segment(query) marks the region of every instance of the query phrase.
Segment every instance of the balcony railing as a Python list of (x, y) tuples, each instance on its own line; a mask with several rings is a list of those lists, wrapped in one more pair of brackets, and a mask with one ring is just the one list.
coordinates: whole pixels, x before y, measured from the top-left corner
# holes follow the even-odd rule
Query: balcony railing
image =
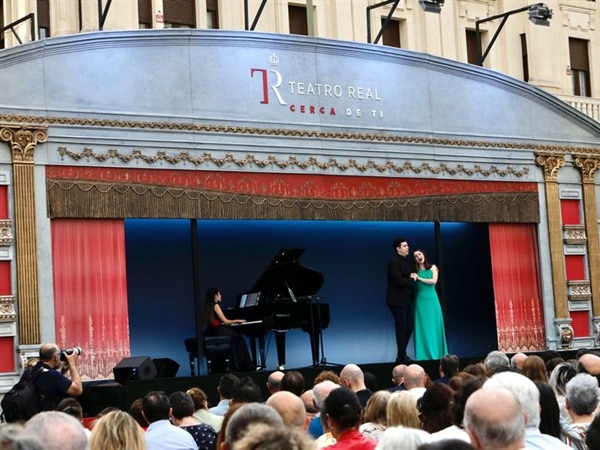
[(579, 96), (563, 95), (556, 95), (556, 97), (567, 103), (581, 112), (587, 115), (600, 123), (600, 98), (583, 97)]

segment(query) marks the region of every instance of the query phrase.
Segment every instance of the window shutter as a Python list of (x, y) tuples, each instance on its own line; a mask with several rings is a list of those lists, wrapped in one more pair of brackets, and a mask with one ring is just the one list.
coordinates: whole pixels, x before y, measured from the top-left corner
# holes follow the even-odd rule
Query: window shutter
[(577, 70), (589, 71), (588, 41), (574, 38), (570, 38), (569, 42), (570, 60), (571, 68)]
[(299, 6), (288, 5), (289, 20), (290, 34), (304, 35), (308, 35), (307, 12), (305, 7)]
[[(390, 20), (390, 21), (384, 31), (383, 30), (382, 41), (383, 45), (399, 48), (401, 47), (400, 36), (400, 22), (396, 20)], [(382, 17), (381, 23), (382, 28), (386, 19)]]
[(196, 28), (195, 17), (195, 2), (192, 0), (163, 0), (164, 14), (164, 19), (165, 23), (169, 23), (189, 26), (193, 28)]
[(152, 9), (151, 0), (138, 0), (138, 23), (148, 25), (148, 28), (151, 28), (152, 24)]
[(38, 28), (45, 28), (50, 29), (49, 4), (49, 0), (37, 0), (37, 23)]

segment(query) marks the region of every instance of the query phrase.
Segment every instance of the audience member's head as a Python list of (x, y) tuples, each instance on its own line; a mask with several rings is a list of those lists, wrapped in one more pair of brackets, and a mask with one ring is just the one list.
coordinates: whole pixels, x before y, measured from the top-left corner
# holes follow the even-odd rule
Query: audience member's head
[(406, 368), (404, 376), (404, 382), (407, 389), (408, 390), (416, 388), (421, 388), (425, 387), (426, 374), (424, 368), (417, 364), (411, 364)]
[(219, 380), (219, 384), (217, 390), (221, 399), (230, 400), (233, 396), (236, 390), (239, 379), (236, 375), (228, 373), (221, 376)]
[(150, 424), (160, 420), (168, 420), (169, 418), (171, 406), (168, 398), (164, 392), (160, 391), (151, 391), (142, 398), (142, 413), (146, 420)]
[(260, 423), (255, 424), (250, 424), (241, 438), (233, 444), (232, 450), (315, 450), (315, 445), (312, 439), (305, 433), (299, 430), (291, 429), (279, 426)]
[(419, 417), (421, 424), (421, 428), (429, 433), (433, 433), (439, 431), (452, 425), (452, 421), (451, 406), (453, 394), (452, 390), (446, 384), (437, 383), (427, 390), (417, 402), (417, 408), (420, 412)]
[(452, 420), (454, 425), (462, 428), (463, 424), (465, 406), (468, 399), (472, 393), (481, 388), (487, 380), (487, 377), (483, 376), (472, 376), (472, 378), (466, 380), (459, 389), (455, 393), (452, 411)]
[(391, 393), (388, 391), (379, 390), (381, 391), (375, 391), (372, 396), (368, 400), (364, 411), (363, 422), (367, 422), (379, 424), (387, 427), (387, 406)]
[(315, 404), (318, 409), (322, 411), (323, 410), (325, 398), (327, 397), (332, 390), (340, 387), (340, 385), (332, 381), (328, 380), (323, 380), (325, 381), (320, 382), (313, 387), (313, 395)]
[(573, 365), (569, 363), (565, 362), (557, 365), (552, 371), (548, 382), (550, 386), (554, 391), (555, 395), (560, 396), (566, 396), (566, 385), (576, 374), (577, 376), (577, 371)]
[(96, 421), (89, 440), (90, 450), (146, 450), (144, 430), (135, 420), (131, 415), (123, 411), (114, 411), (105, 415)]
[(180, 391), (172, 393), (168, 398), (171, 408), (171, 415), (174, 420), (173, 423), (178, 426), (180, 421), (185, 418), (193, 415), (194, 411), (194, 406), (192, 398), (187, 393)]
[(361, 368), (355, 364), (349, 364), (344, 367), (340, 373), (340, 378), (343, 386), (349, 387), (351, 389), (355, 392), (365, 388), (364, 374)]
[(599, 405), (599, 399), (598, 380), (594, 376), (583, 373), (575, 376), (566, 384), (566, 407), (568, 412), (572, 419), (582, 416), (591, 416)]
[(418, 416), (417, 401), (416, 397), (406, 391), (397, 391), (392, 393), (388, 401), (387, 410), (387, 416), (388, 426), (400, 426), (414, 428), (420, 428), (420, 421)]
[(280, 391), (272, 394), (267, 400), (266, 404), (276, 410), (282, 418), (285, 425), (292, 428), (296, 428), (304, 430), (308, 427), (308, 424), (306, 410), (303, 402), (298, 396), (288, 391)]
[(192, 399), (194, 406), (194, 410), (208, 410), (208, 398), (205, 392), (201, 389), (197, 387), (193, 387), (185, 391)]
[(314, 399), (313, 389), (309, 389), (302, 393), (300, 398), (303, 402), (307, 416), (311, 417), (318, 413), (318, 409), (315, 404)]
[(81, 422), (70, 415), (57, 411), (45, 411), (37, 414), (27, 421), (24, 427), (24, 431), (28, 436), (37, 437), (43, 444), (45, 450), (87, 450), (88, 446), (88, 439)]
[(230, 398), (231, 403), (242, 403), (263, 402), (263, 395), (260, 386), (250, 377), (245, 377), (237, 381), (233, 394)]
[(467, 373), (463, 371), (460, 371), (455, 374), (448, 382), (448, 386), (454, 391), (458, 391), (467, 380), (475, 377), (474, 375)]
[(561, 438), (560, 415), (560, 408), (554, 392), (547, 382), (536, 381), (535, 384), (540, 394), (540, 421), (539, 428), (541, 433), (550, 435), (560, 439)]
[(379, 389), (379, 385), (376, 375), (371, 372), (364, 372), (364, 383), (365, 387), (373, 392), (377, 391)]
[(299, 396), (304, 392), (305, 388), (305, 380), (302, 374), (298, 371), (293, 370), (284, 374), (281, 381), (281, 390), (287, 391), (291, 392), (296, 395)]
[(463, 370), (463, 372), (470, 374), (474, 376), (488, 376), (488, 372), (486, 367), (484, 363), (474, 363), (476, 364), (471, 364), (466, 366)]
[(327, 420), (328, 426), (333, 436), (337, 439), (340, 435), (349, 430), (358, 428), (362, 414), (362, 408), (359, 400), (357, 396), (350, 388), (344, 387), (332, 390), (326, 398), (324, 404), (324, 414)]
[(443, 376), (450, 378), (458, 372), (459, 368), (459, 356), (452, 354), (447, 354), (442, 357), (440, 364), (440, 371)]
[(523, 411), (526, 415), (527, 422), (526, 425), (527, 428), (539, 428), (540, 416), (539, 390), (531, 380), (520, 374), (512, 372), (503, 372), (495, 375), (484, 384), (483, 389), (494, 387), (507, 389), (517, 397)]
[(519, 353), (514, 354), (510, 359), (510, 364), (512, 368), (519, 370), (517, 371), (521, 371), (523, 366), (524, 361), (527, 359), (527, 355), (524, 353), (519, 352)]
[(284, 373), (280, 371), (274, 371), (268, 376), (267, 383), (267, 388), (270, 394), (274, 394), (272, 393), (277, 392), (281, 389), (281, 381), (284, 375)]
[(590, 352), (582, 355), (578, 360), (578, 368), (580, 373), (586, 373), (595, 376), (598, 380), (600, 377), (600, 356), (590, 351)]
[(562, 357), (557, 357), (549, 360), (545, 362), (546, 370), (546, 371), (549, 377), (555, 367), (562, 363), (566, 362), (565, 361)]
[(319, 373), (315, 378), (313, 382), (313, 386), (323, 381), (329, 380), (338, 385), (341, 385), (341, 381), (339, 375), (333, 371), (329, 370), (324, 370)]
[(56, 410), (67, 414), (72, 416), (81, 422), (83, 419), (83, 410), (81, 404), (75, 399), (71, 397), (67, 397), (60, 401), (57, 406)]
[(227, 424), (222, 424), (225, 428), (225, 444), (228, 449), (232, 449), (236, 442), (240, 440), (250, 425), (261, 423), (278, 427), (284, 427), (283, 420), (277, 411), (270, 406), (260, 403), (250, 403), (239, 406), (231, 415)]
[(396, 426), (394, 427), (388, 427), (382, 435), (376, 447), (376, 450), (396, 450), (400, 449), (405, 450), (417, 450), (420, 446), (429, 442), (431, 438), (429, 433), (419, 429), (411, 428), (407, 428), (400, 426)]
[(542, 358), (536, 355), (531, 355), (524, 360), (521, 372), (522, 374), (533, 381), (540, 381), (544, 382), (548, 381), (546, 366)]
[(143, 398), (139, 398), (134, 400), (130, 406), (128, 412), (141, 427), (145, 429), (149, 425), (147, 421), (142, 412), (143, 408)]
[[(464, 426), (471, 437), (471, 441), (476, 448), (481, 450), (511, 448), (525, 448), (525, 415), (517, 398), (511, 391), (503, 388), (485, 387), (474, 392), (467, 400), (464, 417)], [(513, 373), (505, 372), (511, 375)]]
[(499, 367), (510, 367), (510, 363), (509, 359), (506, 354), (500, 351), (491, 351), (486, 357), (484, 361), (485, 366), (488, 374), (490, 375), (495, 373)]
[[(0, 449), (7, 450), (12, 450), (12, 444), (17, 438), (23, 430), (23, 424), (16, 422), (14, 423), (0, 423)], [(39, 445), (41, 450), (43, 447), (40, 441)]]
[(404, 382), (404, 376), (405, 370), (407, 366), (403, 364), (395, 365), (392, 371), (392, 382), (394, 386), (398, 386)]

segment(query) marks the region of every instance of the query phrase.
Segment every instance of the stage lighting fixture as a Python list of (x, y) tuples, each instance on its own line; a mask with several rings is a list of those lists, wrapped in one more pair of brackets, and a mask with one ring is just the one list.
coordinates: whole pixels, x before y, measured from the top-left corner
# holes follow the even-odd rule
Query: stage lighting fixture
[(422, 9), (426, 12), (440, 13), (441, 12), (441, 8), (444, 4), (446, 0), (419, 0), (419, 3)]
[(552, 18), (553, 14), (552, 10), (546, 5), (542, 3), (540, 3), (531, 6), (528, 11), (529, 19), (533, 24), (545, 26), (549, 26), (550, 24), (549, 20)]

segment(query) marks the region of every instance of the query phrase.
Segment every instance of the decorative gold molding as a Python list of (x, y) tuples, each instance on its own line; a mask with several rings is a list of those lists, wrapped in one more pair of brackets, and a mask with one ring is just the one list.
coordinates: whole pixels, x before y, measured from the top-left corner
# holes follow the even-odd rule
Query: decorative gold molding
[(568, 245), (582, 245), (586, 243), (587, 239), (586, 233), (586, 229), (585, 225), (563, 225), (563, 242)]
[(8, 246), (12, 245), (13, 241), (12, 231), (11, 227), (12, 225), (12, 221), (8, 219), (0, 219), (0, 246)]
[(501, 169), (494, 165), (486, 169), (479, 165), (475, 165), (471, 168), (467, 168), (463, 164), (451, 165), (443, 163), (436, 165), (425, 163), (414, 165), (409, 161), (399, 165), (389, 160), (379, 165), (371, 159), (364, 164), (359, 163), (354, 159), (350, 159), (345, 163), (341, 163), (335, 158), (330, 158), (325, 161), (320, 161), (315, 157), (311, 157), (304, 161), (300, 161), (294, 155), (279, 160), (276, 156), (270, 155), (262, 159), (257, 158), (253, 155), (248, 155), (243, 158), (236, 158), (230, 153), (221, 158), (214, 157), (208, 151), (197, 157), (191, 155), (189, 151), (180, 151), (176, 156), (170, 156), (164, 151), (158, 151), (153, 155), (148, 155), (137, 149), (128, 154), (113, 148), (103, 153), (96, 153), (92, 148), (86, 147), (80, 152), (71, 151), (63, 146), (59, 146), (58, 152), (62, 158), (68, 157), (75, 161), (79, 161), (85, 158), (103, 162), (113, 159), (126, 163), (134, 161), (142, 161), (148, 164), (166, 162), (172, 165), (180, 163), (188, 163), (198, 166), (209, 164), (221, 167), (227, 164), (233, 164), (239, 167), (254, 166), (261, 168), (272, 166), (284, 169), (294, 167), (304, 170), (317, 168), (323, 170), (338, 169), (343, 172), (353, 169), (363, 172), (370, 170), (375, 170), (381, 173), (392, 171), (398, 173), (410, 172), (414, 174), (419, 174), (427, 172), (434, 174), (459, 175), (473, 176), (478, 175), (485, 177), (496, 175), (503, 178), (511, 175), (520, 179), (529, 173), (529, 168), (516, 169), (512, 166)]
[(574, 162), (576, 166), (580, 168), (582, 173), (583, 183), (594, 183), (594, 177), (596, 170), (600, 169), (600, 158), (596, 158), (588, 156), (580, 155), (574, 155)]
[(392, 134), (370, 133), (352, 133), (340, 131), (333, 131), (298, 129), (247, 127), (228, 125), (219, 125), (188, 122), (183, 123), (171, 122), (151, 122), (130, 120), (113, 120), (92, 118), (60, 117), (48, 117), (17, 115), (0, 115), (0, 121), (31, 124), (58, 125), (99, 127), (180, 131), (229, 134), (239, 134), (273, 136), (365, 141), (377, 141), (395, 143), (406, 143), (418, 145), (433, 145), (437, 146), (487, 148), (520, 149), (551, 153), (577, 153), (593, 155), (600, 155), (600, 149), (596, 148), (547, 145), (543, 145), (520, 142), (504, 142), (448, 139), (428, 136), (411, 136)]
[(15, 302), (14, 296), (10, 295), (11, 296), (0, 296), (0, 322), (16, 322), (16, 312), (14, 308), (14, 300)]
[(48, 137), (46, 127), (33, 126), (29, 125), (15, 126), (4, 124), (0, 126), (0, 140), (9, 142), (11, 146), (12, 156), (12, 161), (16, 163), (33, 164), (34, 157), (33, 153), (37, 144), (42, 142), (46, 142)]
[(592, 296), (591, 291), (591, 285), (589, 280), (571, 280), (567, 281), (568, 293), (568, 297), (570, 301), (586, 301), (591, 300)]
[(558, 175), (558, 170), (565, 165), (565, 160), (564, 155), (546, 154), (536, 154), (535, 160), (537, 165), (542, 167), (544, 170), (545, 181), (552, 181), (556, 182)]

